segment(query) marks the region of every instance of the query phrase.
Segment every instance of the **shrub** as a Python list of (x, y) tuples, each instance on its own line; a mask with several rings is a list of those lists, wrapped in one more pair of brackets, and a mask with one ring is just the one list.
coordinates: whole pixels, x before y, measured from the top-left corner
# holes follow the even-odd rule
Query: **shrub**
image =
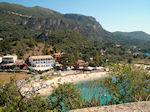
[(10, 83), (4, 84), (1, 82), (0, 83), (0, 112), (45, 112), (47, 110), (47, 106), (43, 98), (35, 95), (30, 96), (30, 98), (27, 98), (23, 96), (22, 95), (19, 89), (16, 84), (17, 83), (14, 83), (16, 80), (13, 76)]
[(140, 68), (136, 68), (135, 66), (127, 64), (121, 64), (123, 65), (115, 64), (117, 65), (113, 65), (110, 69), (111, 71), (109, 75), (111, 76), (106, 78), (105, 77), (104, 83), (105, 85), (108, 89), (109, 95), (110, 93), (113, 97), (112, 102), (111, 104), (115, 103), (120, 104), (118, 103), (123, 103), (137, 101), (141, 100), (144, 101), (148, 100), (148, 98), (150, 91), (150, 76), (144, 69)]
[(63, 84), (59, 84), (58, 87), (59, 88), (54, 88), (54, 89), (51, 95), (47, 97), (46, 101), (50, 110), (52, 110), (56, 108), (57, 110), (61, 112), (63, 111), (67, 111), (71, 109), (81, 108), (82, 106), (82, 99), (81, 94), (80, 94), (78, 89), (71, 83), (64, 83), (66, 84), (61, 85)]
[(30, 71), (28, 72), (26, 73), (28, 74), (32, 74), (32, 72)]
[(49, 76), (50, 81), (53, 77), (51, 76)]

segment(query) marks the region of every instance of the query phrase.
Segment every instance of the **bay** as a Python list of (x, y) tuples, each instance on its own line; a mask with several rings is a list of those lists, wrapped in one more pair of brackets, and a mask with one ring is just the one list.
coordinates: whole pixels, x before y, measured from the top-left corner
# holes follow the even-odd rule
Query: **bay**
[(93, 97), (94, 98), (95, 97), (100, 104), (101, 105), (106, 105), (108, 101), (109, 102), (112, 98), (112, 97), (107, 91), (106, 93), (106, 89), (103, 84), (100, 80), (89, 80), (91, 81), (87, 81), (81, 82), (76, 84), (77, 88), (79, 89), (82, 96), (82, 99), (85, 101), (91, 101)]
[(150, 53), (144, 53), (145, 55), (150, 56)]

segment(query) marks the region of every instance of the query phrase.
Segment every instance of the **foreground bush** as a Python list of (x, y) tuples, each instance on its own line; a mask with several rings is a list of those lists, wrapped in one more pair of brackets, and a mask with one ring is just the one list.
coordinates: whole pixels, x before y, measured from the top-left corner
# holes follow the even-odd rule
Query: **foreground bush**
[(66, 110), (81, 108), (82, 106), (82, 99), (81, 95), (76, 87), (71, 83), (67, 84), (66, 82), (65, 84), (61, 85), (63, 84), (59, 84), (58, 88), (55, 88), (50, 96), (48, 96), (46, 101), (50, 110), (52, 110), (56, 108), (57, 110), (62, 112), (63, 111), (68, 111)]
[(51, 95), (47, 97), (47, 99), (41, 97), (35, 94), (32, 95), (28, 98), (22, 95), (20, 91), (20, 88), (18, 87), (17, 86), (15, 78), (12, 78), (11, 82), (6, 84), (0, 81), (0, 112), (53, 112), (64, 111), (72, 109), (81, 108), (82, 106), (82, 99), (80, 94), (77, 88), (72, 84), (65, 84), (61, 85), (61, 84), (56, 88), (54, 89), (52, 94)]
[(109, 94), (111, 94), (113, 98), (112, 98), (111, 102), (108, 103), (110, 104), (116, 104), (130, 102), (139, 101), (143, 101), (150, 100), (150, 96), (149, 98), (150, 92), (150, 76), (144, 69), (140, 68), (136, 68), (136, 67), (132, 65), (126, 64), (118, 65), (120, 64), (116, 64), (112, 66), (111, 67), (110, 69), (111, 71), (109, 75), (111, 76), (106, 78), (105, 77), (104, 84), (107, 88), (107, 92), (108, 90)]
[(29, 98), (27, 98), (21, 94), (19, 87), (17, 87), (15, 82), (15, 78), (13, 78), (10, 83), (5, 84), (1, 82), (0, 85), (0, 112), (45, 112), (43, 111), (47, 110), (47, 106), (43, 98), (34, 95)]

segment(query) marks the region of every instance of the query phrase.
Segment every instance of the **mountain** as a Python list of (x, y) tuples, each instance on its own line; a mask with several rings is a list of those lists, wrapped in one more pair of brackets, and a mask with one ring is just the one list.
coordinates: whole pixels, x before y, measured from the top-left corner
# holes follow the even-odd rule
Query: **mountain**
[(55, 11), (48, 9), (37, 6), (33, 7), (25, 7), (20, 5), (14, 4), (10, 4), (6, 2), (2, 2), (1, 4), (0, 2), (0, 10), (3, 11), (7, 11), (5, 12), (9, 11), (17, 13), (24, 15), (26, 15), (34, 17), (44, 17), (42, 16), (46, 17), (57, 16), (61, 16), (61, 14)]
[[(133, 46), (137, 46), (141, 48), (144, 46), (144, 49), (150, 48), (149, 44), (150, 40), (149, 35), (143, 32), (132, 32), (128, 33), (124, 32), (111, 32), (107, 31), (98, 23), (94, 17), (77, 14), (62, 14), (56, 11), (55, 11), (37, 6), (33, 7), (25, 7), (20, 5), (14, 4), (10, 4), (5, 2), (1, 2), (0, 5), (0, 37), (6, 38), (13, 37), (35, 37), (42, 38), (49, 37), (47, 36), (51, 34), (45, 32), (58, 31), (68, 31), (68, 30), (79, 33), (79, 34), (83, 35), (88, 39), (99, 42), (99, 44), (108, 43), (128, 45)], [(44, 36), (43, 35), (43, 34), (49, 34)]]
[(150, 40), (150, 35), (142, 31), (128, 32), (121, 32), (117, 31), (119, 32), (113, 32), (113, 35), (120, 43), (125, 45), (136, 46), (142, 49), (145, 49), (150, 48), (150, 44), (149, 46)]
[(37, 6), (35, 7), (25, 7), (20, 5), (5, 3), (0, 3), (0, 23), (3, 24), (13, 25), (17, 26), (24, 27), (34, 30), (65, 30), (69, 29), (82, 34), (90, 38), (98, 40), (102, 40), (102, 36), (100, 32), (104, 32), (103, 28), (101, 26), (93, 17), (83, 16), (82, 15), (66, 14), (65, 15), (58, 13), (58, 12), (43, 8)]
[(112, 33), (115, 35), (120, 35), (128, 37), (134, 39), (145, 40), (149, 40), (150, 39), (150, 35), (142, 31), (128, 32), (118, 32), (120, 31)]

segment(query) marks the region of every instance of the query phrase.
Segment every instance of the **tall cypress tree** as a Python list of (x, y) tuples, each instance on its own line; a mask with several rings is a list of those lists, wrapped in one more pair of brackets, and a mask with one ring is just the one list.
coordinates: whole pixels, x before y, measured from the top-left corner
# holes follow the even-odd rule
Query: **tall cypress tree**
[(96, 66), (99, 66), (100, 64), (100, 59), (97, 51), (95, 51), (94, 55), (93, 60)]

